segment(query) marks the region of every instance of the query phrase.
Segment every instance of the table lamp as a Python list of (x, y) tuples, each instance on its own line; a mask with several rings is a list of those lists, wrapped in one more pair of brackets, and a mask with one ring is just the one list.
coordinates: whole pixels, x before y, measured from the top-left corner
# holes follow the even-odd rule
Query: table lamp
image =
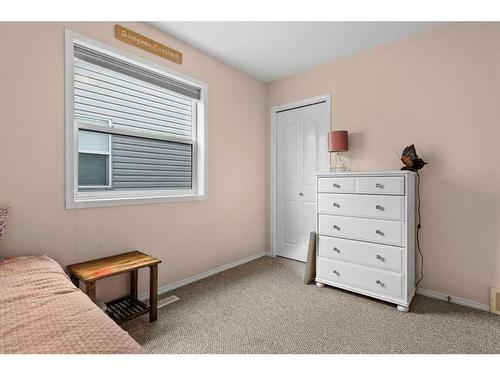
[[(344, 130), (340, 130), (336, 131), (329, 131), (329, 141), (330, 163), (330, 172), (344, 172), (348, 170), (347, 161), (340, 153), (348, 151), (348, 131)], [(333, 155), (333, 161), (332, 158), (332, 153)]]

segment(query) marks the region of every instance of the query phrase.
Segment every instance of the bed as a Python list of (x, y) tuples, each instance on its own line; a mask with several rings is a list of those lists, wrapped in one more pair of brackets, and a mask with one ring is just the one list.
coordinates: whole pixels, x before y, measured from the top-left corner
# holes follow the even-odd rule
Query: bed
[(46, 256), (32, 256), (0, 259), (0, 353), (100, 353), (104, 354), (121, 353), (143, 353), (141, 346), (137, 343), (90, 300), (86, 295), (73, 285), (57, 262)]

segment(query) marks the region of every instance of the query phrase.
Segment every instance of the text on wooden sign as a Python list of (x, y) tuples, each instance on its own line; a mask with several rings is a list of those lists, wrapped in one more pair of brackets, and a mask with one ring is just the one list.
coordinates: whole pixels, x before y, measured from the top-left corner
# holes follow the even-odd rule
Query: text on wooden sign
[(142, 35), (124, 27), (120, 25), (116, 24), (115, 27), (115, 38), (122, 41), (152, 53), (161, 57), (165, 58), (178, 64), (182, 64), (182, 53)]

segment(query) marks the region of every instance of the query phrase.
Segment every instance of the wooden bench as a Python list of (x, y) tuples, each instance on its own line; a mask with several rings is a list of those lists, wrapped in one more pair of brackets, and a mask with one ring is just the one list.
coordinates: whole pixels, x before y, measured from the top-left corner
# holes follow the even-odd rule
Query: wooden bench
[[(72, 281), (78, 288), (81, 280), (85, 285), (85, 292), (92, 301), (95, 302), (96, 281), (102, 279), (124, 273), (131, 272), (130, 287), (130, 295), (106, 303), (106, 312), (112, 319), (118, 323), (122, 323), (126, 321), (149, 312), (149, 321), (157, 321), (158, 289), (158, 265), (162, 261), (138, 251), (134, 251), (118, 255), (101, 258), (81, 263), (70, 265), (67, 267)], [(149, 306), (138, 299), (138, 270), (145, 267), (149, 267), (150, 271), (150, 275)]]

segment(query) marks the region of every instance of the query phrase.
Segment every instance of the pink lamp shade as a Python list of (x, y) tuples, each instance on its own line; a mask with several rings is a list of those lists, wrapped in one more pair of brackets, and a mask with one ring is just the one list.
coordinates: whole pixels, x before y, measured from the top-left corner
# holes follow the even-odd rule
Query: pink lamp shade
[(348, 131), (344, 130), (340, 130), (336, 131), (330, 131), (329, 134), (329, 152), (343, 152), (348, 151)]

